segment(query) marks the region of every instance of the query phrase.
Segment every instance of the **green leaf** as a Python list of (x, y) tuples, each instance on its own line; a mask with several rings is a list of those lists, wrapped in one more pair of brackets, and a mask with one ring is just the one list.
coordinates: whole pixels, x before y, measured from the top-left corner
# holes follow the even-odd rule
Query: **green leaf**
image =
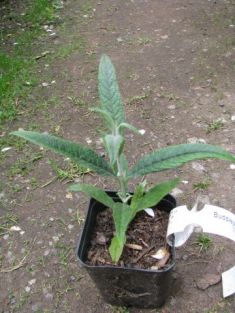
[(147, 192), (141, 198), (136, 201), (133, 196), (131, 206), (134, 210), (138, 212), (146, 208), (152, 207), (153, 206), (160, 202), (161, 199), (166, 195), (174, 188), (176, 187), (179, 182), (179, 178), (174, 178), (176, 179), (166, 181), (157, 185), (156, 185)]
[(122, 151), (122, 149), (124, 144), (124, 140), (123, 136), (119, 135), (106, 135), (104, 138), (104, 140), (105, 146), (109, 156), (111, 164), (114, 165), (117, 160), (117, 158), (120, 154)]
[(123, 122), (124, 122), (125, 118), (124, 110), (118, 84), (116, 78), (115, 69), (110, 59), (107, 55), (102, 55), (100, 62), (98, 78), (99, 82), (99, 95), (101, 102), (101, 108), (106, 111), (109, 112), (113, 119), (116, 123), (118, 125)]
[(135, 127), (128, 123), (122, 123), (119, 125), (119, 129), (126, 128), (127, 128), (132, 131), (136, 133), (140, 134), (139, 130)]
[(117, 263), (119, 260), (122, 254), (123, 249), (126, 242), (126, 237), (121, 239), (119, 237), (115, 236), (112, 239), (111, 244), (109, 248), (109, 252), (111, 256), (113, 262)]
[(12, 134), (21, 137), (34, 143), (35, 144), (42, 146), (60, 154), (70, 158), (72, 160), (82, 166), (89, 168), (94, 171), (102, 175), (108, 176), (112, 176), (114, 175), (111, 168), (105, 160), (89, 148), (80, 144), (74, 143), (70, 141), (62, 139), (58, 137), (46, 134), (28, 131), (17, 131), (10, 133)]
[(122, 153), (121, 152), (119, 159), (121, 167), (125, 173), (125, 177), (126, 176), (127, 176), (126, 174), (128, 174), (128, 162), (124, 154)]
[(214, 158), (228, 160), (235, 163), (235, 157), (231, 154), (223, 149), (217, 146), (204, 144), (179, 144), (181, 145), (170, 146), (154, 152), (145, 156), (137, 162), (137, 164), (133, 167), (129, 173), (130, 177), (135, 177), (145, 175), (149, 173), (156, 172), (176, 168), (190, 161), (201, 159)]
[(106, 121), (107, 123), (107, 128), (111, 130), (112, 132), (115, 128), (115, 126), (114, 121), (112, 117), (108, 111), (98, 108), (92, 108), (91, 111), (96, 112), (101, 114)]
[(110, 208), (114, 208), (115, 207), (115, 203), (111, 197), (102, 189), (96, 187), (92, 185), (86, 184), (73, 184), (67, 189), (70, 191), (79, 192), (83, 192), (85, 193), (99, 202)]
[(139, 183), (136, 187), (133, 195), (131, 199), (131, 206), (132, 210), (136, 211), (138, 207), (138, 204), (141, 200), (142, 199), (145, 192), (146, 182), (146, 180), (142, 181), (144, 182)]

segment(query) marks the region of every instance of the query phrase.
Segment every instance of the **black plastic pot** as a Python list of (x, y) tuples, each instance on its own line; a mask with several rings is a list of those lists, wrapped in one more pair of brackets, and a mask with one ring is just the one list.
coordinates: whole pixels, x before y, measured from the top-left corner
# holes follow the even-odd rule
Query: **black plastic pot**
[[(175, 264), (175, 250), (173, 246), (171, 249), (172, 261), (167, 268), (160, 270), (150, 270), (111, 266), (95, 266), (87, 265), (86, 262), (87, 250), (89, 245), (92, 232), (93, 231), (97, 213), (107, 208), (102, 204), (91, 198), (87, 215), (78, 246), (77, 253), (78, 259), (80, 263), (87, 271), (95, 283), (105, 301), (113, 305), (122, 306), (132, 306), (142, 308), (154, 308), (162, 306), (169, 295), (172, 283), (172, 270)], [(168, 195), (158, 203), (157, 208), (164, 211), (169, 212), (176, 206), (176, 200), (170, 195)], [(115, 192), (108, 192), (111, 197), (115, 200), (117, 196)]]

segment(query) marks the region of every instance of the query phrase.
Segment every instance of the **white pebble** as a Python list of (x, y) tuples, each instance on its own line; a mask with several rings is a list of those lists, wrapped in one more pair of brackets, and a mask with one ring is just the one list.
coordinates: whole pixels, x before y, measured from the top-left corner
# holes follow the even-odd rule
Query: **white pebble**
[(197, 162), (192, 162), (192, 168), (197, 171), (202, 173), (202, 172), (206, 171), (205, 170), (204, 166)]
[(230, 167), (230, 169), (234, 170), (235, 168), (235, 164), (231, 164)]
[(12, 226), (11, 228), (10, 226), (10, 231), (21, 231), (21, 228), (18, 226)]
[(184, 193), (183, 192), (182, 190), (178, 188), (174, 188), (171, 192), (171, 193), (173, 196), (177, 196)]
[(50, 252), (50, 250), (46, 250), (44, 253), (44, 256), (48, 256)]
[(26, 286), (25, 289), (26, 292), (30, 292), (31, 288), (28, 286)]
[(36, 283), (36, 279), (35, 278), (31, 280), (27, 283), (30, 285), (32, 285)]

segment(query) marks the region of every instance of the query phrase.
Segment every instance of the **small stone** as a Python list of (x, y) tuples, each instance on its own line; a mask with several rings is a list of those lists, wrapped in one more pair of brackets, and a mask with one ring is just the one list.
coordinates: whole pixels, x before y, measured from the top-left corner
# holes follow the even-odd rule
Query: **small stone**
[(44, 82), (40, 85), (42, 85), (42, 87), (48, 87), (50, 85), (46, 82)]
[(234, 170), (235, 168), (235, 164), (231, 164), (230, 167), (230, 169)]
[(21, 231), (21, 228), (18, 226), (12, 226), (11, 228), (10, 226), (10, 231)]
[(2, 149), (1, 152), (5, 152), (13, 148), (9, 147), (6, 147)]
[(52, 238), (54, 242), (58, 242), (59, 241), (59, 237), (57, 236), (53, 236)]
[(30, 285), (32, 285), (36, 283), (36, 279), (35, 278), (31, 280), (27, 283)]
[(70, 230), (74, 228), (74, 225), (69, 224), (68, 227), (69, 231)]
[(232, 116), (231, 117), (231, 121), (235, 122), (235, 115), (234, 115)]
[(139, 132), (141, 135), (144, 135), (146, 131), (144, 129), (140, 129)]
[(174, 105), (170, 105), (169, 104), (168, 109), (173, 110), (177, 107)]
[(107, 239), (103, 233), (97, 232), (96, 239), (97, 244), (104, 245), (106, 244), (107, 240)]
[(27, 293), (30, 292), (31, 289), (28, 285), (27, 287), (26, 285), (25, 290)]
[(123, 39), (120, 37), (118, 37), (117, 40), (119, 42), (123, 42)]
[(4, 240), (7, 240), (9, 238), (9, 234), (5, 234), (3, 237)]
[(92, 142), (92, 141), (89, 137), (87, 138), (86, 139), (87, 144), (91, 144)]
[(192, 162), (192, 168), (197, 171), (201, 173), (205, 172), (205, 170), (204, 166), (197, 162)]
[(196, 144), (194, 143), (199, 143), (206, 144), (206, 140), (202, 138), (192, 137), (191, 137), (187, 139), (187, 142), (189, 143)]
[(46, 250), (44, 253), (44, 256), (48, 256), (50, 252), (50, 250)]
[(68, 192), (66, 195), (67, 200), (68, 199), (71, 199), (72, 201), (73, 197), (73, 196), (71, 192)]
[(39, 308), (38, 304), (33, 304), (35, 305), (31, 305), (33, 306), (31, 307), (33, 312), (35, 312), (39, 310)]
[(174, 188), (171, 192), (171, 194), (175, 197), (184, 193), (183, 192), (182, 190), (178, 188)]
[(188, 254), (187, 256), (186, 254), (182, 256), (182, 260), (187, 261), (188, 259)]

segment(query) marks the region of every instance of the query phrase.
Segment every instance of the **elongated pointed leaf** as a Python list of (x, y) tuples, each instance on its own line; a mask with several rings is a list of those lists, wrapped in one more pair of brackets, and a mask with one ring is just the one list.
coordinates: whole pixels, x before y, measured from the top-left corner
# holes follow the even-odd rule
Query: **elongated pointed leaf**
[(108, 207), (113, 208), (114, 208), (115, 204), (115, 203), (112, 199), (103, 189), (96, 187), (92, 185), (86, 184), (73, 184), (67, 189), (70, 191), (79, 192), (83, 192), (90, 196), (91, 198), (95, 198), (94, 199)]
[(115, 127), (114, 120), (113, 121), (112, 117), (109, 112), (103, 109), (98, 108), (94, 108), (92, 109), (91, 110), (91, 111), (96, 112), (101, 114), (107, 123), (108, 129), (111, 129), (109, 130), (113, 131)]
[(235, 163), (235, 157), (231, 154), (223, 149), (217, 146), (204, 144), (179, 144), (181, 145), (170, 146), (154, 152), (145, 156), (137, 162), (137, 164), (131, 169), (130, 173), (130, 177), (135, 177), (148, 174), (148, 173), (157, 172), (170, 169), (176, 168), (190, 161), (200, 159), (215, 158), (219, 159), (228, 160)]
[(109, 176), (114, 175), (111, 168), (105, 160), (89, 148), (80, 144), (74, 143), (70, 141), (62, 139), (58, 137), (46, 134), (28, 131), (16, 131), (11, 133), (12, 134), (21, 137), (34, 143), (35, 144), (42, 146), (60, 154), (69, 157), (70, 159), (83, 166), (89, 168), (98, 173), (102, 175)]
[(115, 236), (112, 239), (111, 244), (109, 248), (109, 252), (111, 256), (113, 262), (117, 263), (119, 260), (122, 254), (123, 249), (126, 242), (126, 237), (120, 239), (119, 237)]
[(115, 69), (110, 59), (107, 55), (102, 55), (100, 62), (98, 80), (99, 78), (99, 95), (101, 102), (101, 108), (109, 112), (113, 119), (117, 124), (123, 123), (125, 118), (124, 115), (124, 108), (122, 102), (121, 96), (119, 91), (119, 87), (117, 82), (116, 77)]
[(151, 207), (159, 203), (162, 198), (169, 193), (172, 189), (176, 187), (179, 182), (179, 178), (174, 178), (176, 179), (169, 180), (159, 184), (150, 189), (150, 190), (143, 195), (143, 197), (136, 202), (131, 201), (131, 207), (136, 211), (138, 212), (149, 207)]
[(119, 129), (126, 128), (127, 128), (132, 131), (136, 133), (140, 134), (139, 129), (138, 129), (130, 124), (128, 123), (122, 123), (119, 125)]
[(106, 135), (104, 138), (105, 145), (106, 149), (107, 149), (111, 164), (114, 165), (117, 160), (117, 158), (120, 154), (122, 151), (124, 140), (123, 136), (119, 135)]

